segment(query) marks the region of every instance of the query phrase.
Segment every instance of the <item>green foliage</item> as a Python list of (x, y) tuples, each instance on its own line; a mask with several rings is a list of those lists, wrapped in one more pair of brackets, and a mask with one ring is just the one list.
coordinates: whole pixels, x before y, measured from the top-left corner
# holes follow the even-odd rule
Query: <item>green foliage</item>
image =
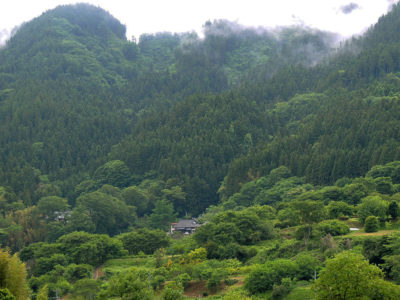
[(375, 178), (376, 189), (379, 193), (384, 194), (392, 194), (393, 192), (393, 188), (392, 181), (390, 177), (377, 177), (379, 178)]
[(38, 208), (40, 212), (44, 214), (47, 218), (52, 219), (55, 217), (55, 212), (61, 213), (65, 213), (69, 206), (67, 200), (57, 196), (48, 196), (40, 199), (37, 205)]
[(382, 271), (377, 267), (368, 263), (361, 255), (349, 252), (345, 252), (328, 261), (325, 268), (321, 272), (315, 284), (317, 292), (318, 299), (349, 299), (367, 297), (367, 298), (384, 297), (388, 297), (388, 299), (395, 299), (400, 294), (400, 288), (392, 283), (386, 282), (382, 279)]
[(136, 207), (136, 211), (138, 215), (140, 217), (149, 212), (150, 198), (148, 194), (143, 190), (138, 187), (134, 186), (130, 186), (122, 190), (122, 197), (126, 204), (132, 206)]
[[(276, 169), (272, 170), (268, 176), (259, 178), (258, 180), (251, 181), (243, 185), (238, 193), (236, 193), (229, 198), (228, 202), (232, 201), (237, 204), (235, 205), (248, 207), (248, 206), (257, 204), (260, 205), (275, 205), (282, 201), (291, 201), (299, 192), (303, 192), (303, 189), (308, 189), (308, 186), (303, 186), (303, 179), (296, 177), (290, 177), (291, 171), (287, 168), (283, 166)], [(224, 188), (224, 184), (220, 189)]]
[(196, 248), (188, 253), (187, 257), (190, 263), (198, 263), (206, 260), (207, 258), (207, 250), (204, 248)]
[[(126, 228), (133, 223), (135, 216), (133, 207), (128, 206), (121, 200), (108, 194), (97, 191), (82, 195), (77, 199), (75, 211), (79, 211), (79, 216), (83, 217), (85, 213), (89, 216), (89, 220), (94, 224), (96, 233), (107, 233), (111, 235), (118, 233)], [(82, 224), (76, 224), (75, 226), (79, 225), (82, 226)]]
[(49, 290), (48, 285), (46, 285), (46, 284), (42, 286), (39, 290), (36, 296), (36, 299), (39, 300), (48, 300), (48, 294)]
[(187, 253), (193, 250), (197, 247), (197, 244), (193, 237), (193, 235), (183, 238), (179, 238), (175, 240), (173, 240), (170, 246), (166, 249), (168, 254), (173, 254), (171, 255)]
[(318, 230), (324, 235), (329, 234), (333, 236), (348, 234), (350, 231), (349, 226), (343, 222), (336, 220), (327, 220), (320, 222), (317, 226), (317, 230)]
[(122, 234), (116, 237), (122, 241), (124, 249), (128, 250), (129, 254), (137, 254), (142, 251), (147, 254), (153, 254), (157, 249), (162, 248), (166, 248), (170, 244), (171, 240), (166, 234), (166, 233), (160, 230), (150, 230), (145, 228), (143, 229), (139, 229), (136, 231)]
[(306, 200), (300, 201), (302, 200), (297, 200), (290, 204), (293, 209), (298, 215), (303, 226), (298, 229), (296, 233), (297, 237), (303, 236), (305, 244), (307, 245), (309, 240), (312, 236), (313, 230), (313, 223), (323, 220), (326, 216), (326, 209), (321, 201)]
[(169, 229), (170, 225), (176, 218), (176, 214), (174, 211), (173, 204), (167, 200), (166, 199), (162, 199), (158, 201), (157, 201), (153, 210), (150, 216), (149, 217), (150, 225), (152, 228), (165, 230), (166, 231)]
[[(295, 27), (276, 31), (257, 31), (226, 21), (206, 22), (203, 39), (192, 33), (177, 34), (163, 33), (141, 35), (138, 43), (126, 41), (124, 26), (103, 9), (84, 4), (58, 7), (21, 26), (0, 51), (0, 235), (0, 242), (19, 254), (30, 268), (32, 289), (38, 298), (55, 297), (55, 291), (77, 298), (92, 298), (99, 292), (99, 298), (146, 299), (155, 298), (150, 286), (160, 288), (165, 279), (171, 282), (161, 295), (166, 299), (182, 298), (182, 285), (193, 277), (208, 281), (208, 288), (217, 289), (226, 272), (242, 268), (240, 261), (248, 263), (243, 269), (250, 272), (244, 286), (252, 293), (269, 291), (275, 298), (287, 295), (297, 279), (309, 280), (321, 262), (308, 254), (298, 254), (306, 248), (293, 235), (304, 239), (307, 248), (328, 257), (341, 250), (344, 243), (331, 237), (348, 233), (348, 226), (334, 219), (350, 217), (356, 212), (367, 231), (385, 221), (396, 227), (400, 186), (399, 142), (400, 78), (398, 21), (400, 9), (398, 4), (363, 36), (347, 42), (325, 64), (318, 64), (329, 51), (332, 35)], [(154, 257), (122, 259), (106, 268), (102, 289), (90, 277), (93, 267), (126, 254), (149, 254), (172, 243), (165, 233), (143, 228), (147, 226), (167, 231), (177, 216), (200, 214), (213, 204), (202, 217), (205, 223), (193, 236), (174, 241), (165, 253), (160, 249)], [(388, 278), (399, 282), (399, 245), (397, 235), (373, 238), (360, 237), (364, 253), (372, 263), (380, 265)], [(349, 270), (356, 261), (355, 281), (365, 284), (367, 276), (377, 277), (377, 283), (363, 288), (370, 298), (397, 298), (397, 287), (384, 280), (357, 258), (350, 255)], [(4, 255), (3, 260), (12, 262), (22, 270), (20, 262)], [(320, 277), (327, 281), (333, 273), (323, 271)], [(342, 259), (340, 255), (327, 263), (327, 268)], [(232, 292), (232, 298), (246, 298), (241, 292)], [(139, 263), (141, 270), (125, 272)], [(326, 296), (340, 299), (341, 291)], [(249, 264), (267, 261), (265, 265), (254, 267)], [(13, 277), (10, 285), (20, 282)], [(154, 265), (166, 267), (154, 270)]]
[(396, 220), (400, 214), (400, 209), (398, 203), (395, 201), (391, 201), (388, 207), (388, 215), (394, 220)]
[(19, 259), (16, 254), (11, 256), (8, 251), (0, 250), (0, 285), (2, 288), (1, 292), (5, 298), (21, 300), (28, 298), (28, 288), (26, 280), (27, 273), (24, 265)]
[(66, 266), (67, 264), (67, 258), (62, 254), (53, 254), (52, 256), (48, 257), (41, 257), (36, 260), (36, 264), (33, 272), (35, 276), (39, 276), (49, 272), (50, 271), (57, 265)]
[(399, 284), (400, 282), (400, 263), (399, 258), (400, 260), (400, 255), (389, 255), (385, 257), (385, 263), (384, 266), (386, 267), (384, 268), (389, 270), (388, 274), (387, 274), (389, 278), (393, 280), (396, 284)]
[(307, 200), (305, 201), (295, 201), (291, 203), (292, 208), (299, 214), (301, 222), (304, 224), (312, 224), (318, 222), (322, 220), (326, 217), (326, 210), (322, 202), (318, 201)]
[(308, 244), (309, 240), (315, 238), (320, 234), (316, 229), (316, 228), (311, 225), (303, 225), (297, 227), (295, 232), (294, 235), (297, 240), (304, 240), (306, 247)]
[(385, 220), (386, 218), (388, 203), (379, 196), (369, 196), (363, 199), (362, 198), (362, 203), (357, 206), (358, 214), (359, 218), (362, 223), (365, 223), (367, 217), (370, 216), (374, 216), (378, 217), (381, 222)]
[(169, 282), (164, 288), (162, 295), (162, 299), (167, 300), (180, 300), (184, 299), (183, 292), (183, 287), (180, 285), (174, 282)]
[(347, 185), (343, 188), (346, 198), (346, 202), (350, 204), (355, 205), (359, 204), (362, 198), (366, 197), (368, 194), (368, 189), (365, 184), (359, 183), (352, 183)]
[(114, 160), (108, 162), (102, 166), (97, 169), (94, 173), (93, 178), (98, 186), (101, 186), (105, 184), (109, 184), (113, 186), (122, 187), (127, 186), (130, 181), (130, 172), (128, 168), (124, 162), (119, 160)]
[(154, 276), (151, 280), (151, 286), (152, 286), (154, 290), (158, 290), (162, 286), (165, 281), (166, 280), (164, 276), (160, 275), (158, 275)]
[(329, 218), (335, 219), (344, 216), (352, 216), (354, 212), (354, 208), (350, 205), (345, 202), (341, 201), (331, 201), (327, 207), (328, 213)]
[(65, 277), (68, 281), (73, 283), (77, 281), (85, 278), (89, 278), (92, 276), (93, 272), (93, 267), (87, 264), (70, 264), (66, 267), (65, 272)]
[(289, 278), (282, 278), (281, 283), (282, 284), (278, 285), (274, 284), (272, 294), (272, 298), (275, 299), (280, 299), (288, 294), (289, 294), (293, 287), (293, 284), (291, 279)]
[(365, 220), (364, 228), (365, 232), (369, 233), (370, 232), (375, 232), (379, 230), (379, 219), (375, 216), (368, 216)]
[(274, 236), (272, 225), (269, 221), (264, 219), (265, 214), (269, 209), (265, 210), (261, 207), (254, 207), (239, 211), (227, 211), (216, 215), (212, 221), (198, 228), (195, 233), (194, 238), (198, 244), (204, 246), (207, 250), (207, 254), (208, 258), (234, 258), (249, 259), (251, 253), (239, 245), (250, 245), (262, 240), (272, 239)]
[(71, 294), (74, 298), (81, 299), (90, 299), (92, 298), (99, 292), (100, 288), (100, 282), (90, 278), (86, 278), (76, 281), (71, 290)]
[[(380, 193), (391, 194), (400, 180), (399, 164), (381, 165), (398, 158), (396, 150), (399, 144), (396, 132), (399, 85), (397, 57), (398, 44), (375, 37), (395, 35), (390, 22), (396, 23), (395, 12), (386, 16), (364, 37), (348, 42), (328, 64), (316, 65), (329, 51), (333, 36), (327, 33), (295, 27), (273, 32), (267, 31), (260, 32), (226, 21), (207, 22), (204, 28), (204, 40), (192, 33), (175, 34), (163, 33), (142, 35), (138, 43), (126, 41), (124, 26), (104, 10), (88, 5), (59, 6), (22, 26), (0, 53), (0, 118), (5, 121), (1, 126), (0, 181), (28, 206), (47, 196), (65, 197), (71, 205), (83, 193), (90, 193), (105, 183), (124, 188), (150, 178), (170, 181), (162, 196), (169, 200), (178, 214), (192, 213), (197, 215), (210, 205), (218, 202), (217, 188), (223, 201), (230, 199), (237, 205), (268, 204), (293, 200), (297, 194), (293, 189), (305, 183), (331, 184), (340, 178), (360, 176), (371, 166), (379, 164), (369, 175)], [(325, 203), (331, 200), (356, 204), (367, 195), (363, 184), (349, 182), (348, 186), (330, 187), (317, 192)], [(140, 217), (149, 213), (156, 201), (140, 202), (128, 197), (135, 203)], [(356, 55), (347, 49), (354, 46), (361, 51)], [(230, 89), (239, 84), (240, 88)]]
[(111, 238), (107, 235), (95, 234), (91, 234), (83, 232), (74, 232), (60, 237), (57, 242), (59, 243), (62, 250), (69, 258), (71, 262), (78, 264), (89, 264), (93, 266), (97, 266), (109, 259), (121, 256), (124, 254), (122, 242), (120, 240)]
[(75, 186), (74, 192), (77, 197), (79, 197), (81, 194), (91, 192), (95, 190), (96, 188), (96, 183), (92, 180), (84, 180)]
[(26, 261), (30, 260), (44, 257), (47, 258), (55, 254), (61, 254), (61, 251), (60, 244), (50, 244), (41, 242), (39, 243), (33, 243), (28, 246), (24, 247), (19, 253), (19, 257), (20, 257), (22, 261)]
[(278, 218), (279, 222), (277, 225), (279, 227), (288, 227), (298, 225), (300, 224), (300, 217), (296, 210), (291, 207), (290, 207), (283, 209), (279, 210), (278, 214)]
[(94, 233), (96, 230), (96, 225), (93, 221), (93, 220), (90, 214), (90, 211), (78, 209), (74, 209), (71, 214), (69, 218), (68, 223), (66, 227), (68, 231), (69, 232), (80, 231), (84, 231), (90, 233)]
[(258, 266), (259, 267), (253, 269), (246, 278), (244, 287), (252, 294), (261, 293), (265, 292), (272, 289), (274, 284), (281, 284), (282, 278), (294, 278), (299, 271), (298, 266), (295, 262), (285, 259), (279, 259), (267, 262), (266, 264)]
[(388, 163), (385, 165), (376, 165), (371, 168), (367, 173), (366, 175), (367, 177), (371, 177), (375, 179), (378, 178), (386, 178), (391, 177), (393, 181), (394, 178), (394, 183), (398, 183), (399, 178), (397, 176), (400, 167), (398, 162), (390, 162), (392, 163)]
[(181, 274), (179, 274), (176, 278), (175, 280), (177, 284), (183, 287), (183, 288), (187, 287), (188, 284), (191, 280), (191, 278), (189, 274), (185, 273)]
[(0, 291), (0, 299), (5, 300), (16, 300), (16, 297), (12, 294), (11, 293), (7, 288), (1, 288)]
[(119, 297), (123, 299), (138, 300), (151, 300), (155, 298), (152, 288), (149, 289), (150, 284), (148, 281), (148, 274), (145, 272), (139, 272), (131, 271), (120, 275), (120, 276), (111, 278), (110, 281), (105, 284), (102, 289), (98, 295), (99, 299), (109, 299), (113, 297)]
[(390, 250), (390, 245), (393, 243), (388, 236), (376, 237), (371, 236), (363, 240), (363, 255), (368, 259), (370, 263), (372, 263), (377, 264), (375, 265), (382, 264), (384, 261), (384, 257), (391, 254), (389, 248)]
[(183, 209), (187, 207), (186, 198), (187, 194), (184, 192), (180, 186), (174, 186), (169, 189), (163, 189), (162, 192), (163, 196), (162, 197), (173, 204), (175, 212), (176, 211), (179, 215), (183, 215), (188, 212)]
[(207, 285), (206, 285), (209, 290), (214, 292), (217, 291), (222, 280), (225, 280), (223, 279), (227, 278), (227, 272), (224, 270), (213, 270), (207, 280)]
[(295, 260), (298, 266), (298, 272), (296, 278), (299, 280), (309, 280), (313, 278), (314, 274), (315, 271), (320, 269), (321, 265), (321, 261), (313, 255), (308, 253), (301, 253), (295, 257)]

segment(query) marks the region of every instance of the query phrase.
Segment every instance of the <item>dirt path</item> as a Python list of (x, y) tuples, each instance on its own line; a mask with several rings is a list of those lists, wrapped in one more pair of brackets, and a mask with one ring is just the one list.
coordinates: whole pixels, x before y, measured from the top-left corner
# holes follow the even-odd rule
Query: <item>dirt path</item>
[(346, 235), (347, 236), (349, 237), (354, 236), (381, 236), (390, 234), (397, 231), (398, 230), (381, 230), (381, 231), (369, 233), (361, 232), (354, 232), (350, 234)]

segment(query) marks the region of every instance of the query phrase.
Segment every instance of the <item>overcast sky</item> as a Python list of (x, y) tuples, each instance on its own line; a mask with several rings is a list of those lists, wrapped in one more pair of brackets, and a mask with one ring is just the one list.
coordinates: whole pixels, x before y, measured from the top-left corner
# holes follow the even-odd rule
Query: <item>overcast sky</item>
[(127, 35), (129, 39), (133, 36), (139, 37), (143, 33), (152, 33), (161, 31), (178, 32), (190, 31), (194, 30), (200, 33), (202, 26), (207, 20), (226, 19), (245, 25), (271, 27), (283, 25), (301, 24), (338, 33), (346, 37), (363, 32), (371, 25), (377, 22), (378, 18), (387, 12), (391, 5), (399, 0), (247, 0), (113, 0), (97, 0), (79, 1), (57, 0), (2, 0), (0, 12), (0, 42), (4, 42), (5, 38), (12, 28), (37, 16), (46, 10), (51, 9), (61, 4), (84, 2), (90, 3), (105, 9), (127, 26)]

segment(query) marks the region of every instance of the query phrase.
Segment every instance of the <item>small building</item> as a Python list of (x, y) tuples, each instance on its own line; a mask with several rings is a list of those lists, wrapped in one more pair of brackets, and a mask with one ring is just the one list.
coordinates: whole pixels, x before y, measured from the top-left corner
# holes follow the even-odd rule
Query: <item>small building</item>
[(184, 234), (190, 234), (194, 233), (197, 228), (201, 226), (195, 219), (187, 220), (181, 219), (183, 220), (179, 220), (179, 222), (171, 224), (170, 234), (172, 234), (176, 231), (182, 232)]

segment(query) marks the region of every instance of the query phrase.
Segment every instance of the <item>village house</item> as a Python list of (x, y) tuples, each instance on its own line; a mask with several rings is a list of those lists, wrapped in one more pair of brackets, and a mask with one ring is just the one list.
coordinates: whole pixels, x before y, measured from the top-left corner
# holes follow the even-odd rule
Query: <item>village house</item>
[(183, 220), (179, 220), (179, 222), (171, 224), (170, 234), (172, 234), (176, 231), (182, 232), (184, 234), (190, 234), (194, 233), (197, 228), (201, 226), (201, 225), (196, 222), (194, 219), (188, 220), (181, 219)]

